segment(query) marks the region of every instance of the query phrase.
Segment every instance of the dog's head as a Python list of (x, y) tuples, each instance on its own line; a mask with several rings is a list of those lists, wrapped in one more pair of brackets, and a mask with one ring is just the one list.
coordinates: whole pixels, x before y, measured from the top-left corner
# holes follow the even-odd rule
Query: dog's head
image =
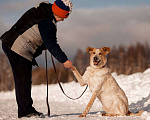
[(94, 68), (101, 68), (106, 64), (107, 60), (107, 59), (106, 55), (110, 52), (110, 48), (108, 47), (104, 47), (99, 49), (90, 47), (88, 47), (86, 51), (87, 52), (89, 52), (91, 54), (90, 59), (90, 66)]

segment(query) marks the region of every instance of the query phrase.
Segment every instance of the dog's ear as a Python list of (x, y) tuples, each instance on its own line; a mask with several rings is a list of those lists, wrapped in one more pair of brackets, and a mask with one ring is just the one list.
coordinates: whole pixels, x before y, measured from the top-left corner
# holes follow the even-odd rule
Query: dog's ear
[(105, 55), (109, 53), (110, 52), (110, 48), (108, 47), (104, 47), (100, 49), (105, 53)]
[(94, 48), (90, 47), (89, 46), (86, 50), (86, 52), (90, 52), (91, 53), (92, 52)]

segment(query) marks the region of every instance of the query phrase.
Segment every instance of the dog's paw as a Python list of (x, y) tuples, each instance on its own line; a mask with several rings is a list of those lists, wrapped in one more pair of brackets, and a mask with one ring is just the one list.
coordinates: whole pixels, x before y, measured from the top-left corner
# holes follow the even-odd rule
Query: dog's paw
[(107, 116), (112, 117), (116, 116), (116, 117), (121, 115), (117, 114), (113, 114), (105, 113), (101, 113), (102, 116)]
[(101, 116), (106, 116), (106, 113), (101, 113)]
[(86, 115), (84, 114), (82, 114), (77, 117), (86, 117)]

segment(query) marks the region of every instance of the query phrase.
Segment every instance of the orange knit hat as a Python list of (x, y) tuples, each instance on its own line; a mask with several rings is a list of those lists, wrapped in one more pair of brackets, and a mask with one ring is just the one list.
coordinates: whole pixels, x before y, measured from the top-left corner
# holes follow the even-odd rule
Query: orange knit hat
[(52, 5), (52, 9), (53, 13), (54, 13), (60, 17), (63, 18), (67, 18), (71, 12), (72, 10), (73, 5), (71, 1), (69, 0), (58, 0), (54, 1), (54, 4)]

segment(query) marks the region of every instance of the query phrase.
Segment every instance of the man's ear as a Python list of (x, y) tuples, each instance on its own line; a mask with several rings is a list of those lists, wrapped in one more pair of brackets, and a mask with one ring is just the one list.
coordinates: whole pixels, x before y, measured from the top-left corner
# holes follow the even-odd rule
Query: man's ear
[(86, 52), (90, 52), (91, 55), (91, 51), (92, 52), (94, 48), (90, 47), (89, 46), (86, 50)]
[(103, 51), (105, 55), (109, 53), (110, 52), (110, 48), (108, 47), (104, 47), (100, 49), (103, 50)]

